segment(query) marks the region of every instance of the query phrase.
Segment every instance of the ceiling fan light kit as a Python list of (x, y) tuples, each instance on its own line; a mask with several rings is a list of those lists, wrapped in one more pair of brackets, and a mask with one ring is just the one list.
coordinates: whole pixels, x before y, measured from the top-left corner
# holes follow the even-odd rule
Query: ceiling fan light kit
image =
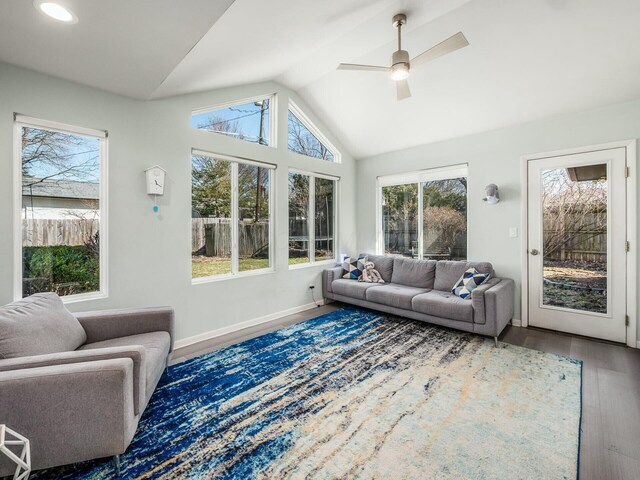
[(408, 51), (402, 49), (401, 38), (402, 26), (406, 24), (407, 18), (405, 14), (400, 13), (395, 15), (392, 20), (393, 25), (397, 30), (397, 42), (398, 48), (392, 55), (390, 67), (370, 65), (352, 64), (342, 63), (338, 65), (338, 70), (380, 71), (390, 73), (390, 78), (396, 82), (397, 100), (402, 100), (411, 96), (407, 80), (410, 73), (411, 64), (418, 65), (426, 63), (439, 57), (469, 45), (469, 43), (463, 34), (459, 32), (412, 59), (411, 60)]

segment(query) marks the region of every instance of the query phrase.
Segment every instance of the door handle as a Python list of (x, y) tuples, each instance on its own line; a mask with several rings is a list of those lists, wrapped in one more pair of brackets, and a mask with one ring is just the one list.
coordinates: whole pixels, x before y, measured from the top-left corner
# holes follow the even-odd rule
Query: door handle
[(530, 254), (535, 256), (539, 254), (539, 251), (536, 249), (532, 249), (531, 251), (530, 249)]

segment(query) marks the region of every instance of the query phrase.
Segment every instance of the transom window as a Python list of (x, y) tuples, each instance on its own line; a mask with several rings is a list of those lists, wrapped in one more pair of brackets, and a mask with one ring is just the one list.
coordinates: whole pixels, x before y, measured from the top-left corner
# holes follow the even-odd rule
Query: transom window
[(274, 95), (257, 97), (215, 107), (203, 109), (193, 112), (191, 123), (193, 128), (207, 131), (262, 145), (274, 146), (272, 140), (276, 137), (273, 133), (272, 108)]
[(460, 165), (378, 178), (378, 183), (380, 203), (378, 207), (378, 253), (416, 258), (465, 260), (467, 256), (467, 165)]
[(273, 165), (193, 150), (192, 155), (192, 279), (237, 275), (250, 272), (271, 270), (273, 266), (272, 243), (273, 234), (272, 211), (272, 177)]
[(336, 149), (294, 103), (290, 101), (288, 112), (288, 150), (303, 155), (320, 159), (332, 162), (339, 162), (339, 155)]
[(336, 195), (338, 178), (295, 171), (291, 170), (289, 174), (289, 265), (307, 264), (324, 261), (330, 261), (336, 259)]
[(18, 166), (20, 174), (20, 228), (16, 232), (21, 236), (16, 241), (19, 250), (16, 254), (18, 262), (15, 297), (22, 297), (41, 292), (54, 292), (68, 300), (78, 300), (105, 296), (107, 287), (106, 274), (106, 175), (105, 177), (107, 132), (60, 124), (17, 115), (15, 125), (16, 142), (20, 147)]

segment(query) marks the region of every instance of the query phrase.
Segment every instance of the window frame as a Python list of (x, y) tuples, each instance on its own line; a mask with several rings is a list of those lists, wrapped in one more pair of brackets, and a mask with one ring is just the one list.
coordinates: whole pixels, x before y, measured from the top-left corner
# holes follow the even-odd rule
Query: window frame
[(100, 287), (98, 291), (62, 296), (63, 303), (68, 304), (98, 299), (108, 298), (109, 286), (108, 257), (108, 221), (108, 131), (76, 126), (55, 121), (45, 120), (14, 113), (13, 129), (14, 139), (14, 180), (14, 226), (14, 291), (13, 295), (15, 302), (22, 299), (23, 268), (22, 261), (23, 248), (22, 239), (22, 158), (21, 131), (22, 127), (46, 130), (62, 133), (96, 138), (100, 140), (100, 173), (99, 196), (100, 234), (99, 283)]
[[(239, 139), (229, 135), (225, 135), (221, 133), (217, 133), (217, 135), (251, 144), (273, 148), (277, 148), (278, 144), (277, 139), (277, 95), (276, 92), (258, 95), (240, 99), (221, 103), (195, 109), (191, 111), (190, 122), (194, 115), (213, 112), (214, 111), (267, 99), (269, 100), (269, 107), (268, 111), (269, 119), (269, 143), (266, 145), (262, 145), (257, 142), (251, 142)], [(207, 134), (212, 133), (216, 134), (216, 132), (211, 132), (193, 127), (193, 129)]]
[[(418, 185), (418, 221), (417, 230), (419, 259), (424, 259), (424, 215), (422, 183), (429, 181), (445, 180), (453, 178), (464, 177), (468, 178), (468, 164), (465, 163), (398, 174), (381, 176), (376, 177), (376, 254), (381, 255), (385, 255), (383, 222), (383, 187), (413, 184)], [(469, 232), (467, 228), (466, 234), (468, 243), (468, 238)], [(468, 198), (468, 187), (467, 189), (467, 200)], [(467, 218), (467, 227), (468, 227), (468, 216)]]
[[(232, 279), (271, 273), (275, 272), (276, 259), (275, 254), (276, 250), (275, 221), (274, 213), (275, 207), (274, 190), (276, 164), (244, 158), (243, 157), (220, 154), (201, 149), (191, 148), (191, 159), (196, 155), (206, 156), (216, 160), (222, 160), (230, 163), (231, 175), (231, 233), (232, 237), (231, 260), (231, 273), (193, 278), (193, 272), (191, 268), (191, 284), (195, 285)], [(238, 169), (239, 163), (267, 169), (269, 173), (269, 203), (268, 207), (269, 215), (269, 267), (259, 269), (240, 271), (239, 266), (239, 200)], [(193, 182), (191, 188), (191, 199), (193, 195)]]
[[(316, 138), (333, 155), (334, 159), (331, 163), (340, 164), (342, 159), (340, 151), (327, 138), (320, 130), (309, 118), (304, 112), (293, 100), (289, 99), (287, 115), (290, 110), (296, 117)], [(305, 158), (311, 158), (315, 160), (319, 160), (324, 162), (328, 161), (319, 158), (306, 155), (290, 150), (287, 142), (287, 150), (289, 153), (301, 156)], [(288, 138), (288, 124), (287, 122), (287, 140)]]
[[(339, 211), (338, 206), (340, 177), (321, 173), (307, 171), (289, 167), (287, 175), (287, 225), (289, 224), (288, 209), (289, 200), (288, 189), (289, 174), (295, 174), (304, 175), (309, 177), (309, 206), (307, 223), (309, 234), (309, 261), (298, 264), (289, 264), (288, 246), (289, 244), (289, 232), (287, 229), (287, 264), (289, 270), (293, 270), (321, 265), (336, 264), (338, 257), (339, 234), (338, 227), (339, 223), (338, 219)], [(334, 182), (333, 217), (333, 251), (334, 257), (326, 260), (316, 261), (315, 256), (315, 178), (327, 179)]]

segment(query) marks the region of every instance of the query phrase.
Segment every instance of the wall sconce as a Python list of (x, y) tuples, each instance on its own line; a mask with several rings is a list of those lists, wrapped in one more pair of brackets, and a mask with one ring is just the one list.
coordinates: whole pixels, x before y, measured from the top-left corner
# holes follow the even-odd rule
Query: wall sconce
[(490, 205), (496, 205), (500, 200), (498, 189), (498, 186), (494, 184), (490, 184), (485, 187), (485, 192), (486, 196), (482, 200), (486, 202)]

